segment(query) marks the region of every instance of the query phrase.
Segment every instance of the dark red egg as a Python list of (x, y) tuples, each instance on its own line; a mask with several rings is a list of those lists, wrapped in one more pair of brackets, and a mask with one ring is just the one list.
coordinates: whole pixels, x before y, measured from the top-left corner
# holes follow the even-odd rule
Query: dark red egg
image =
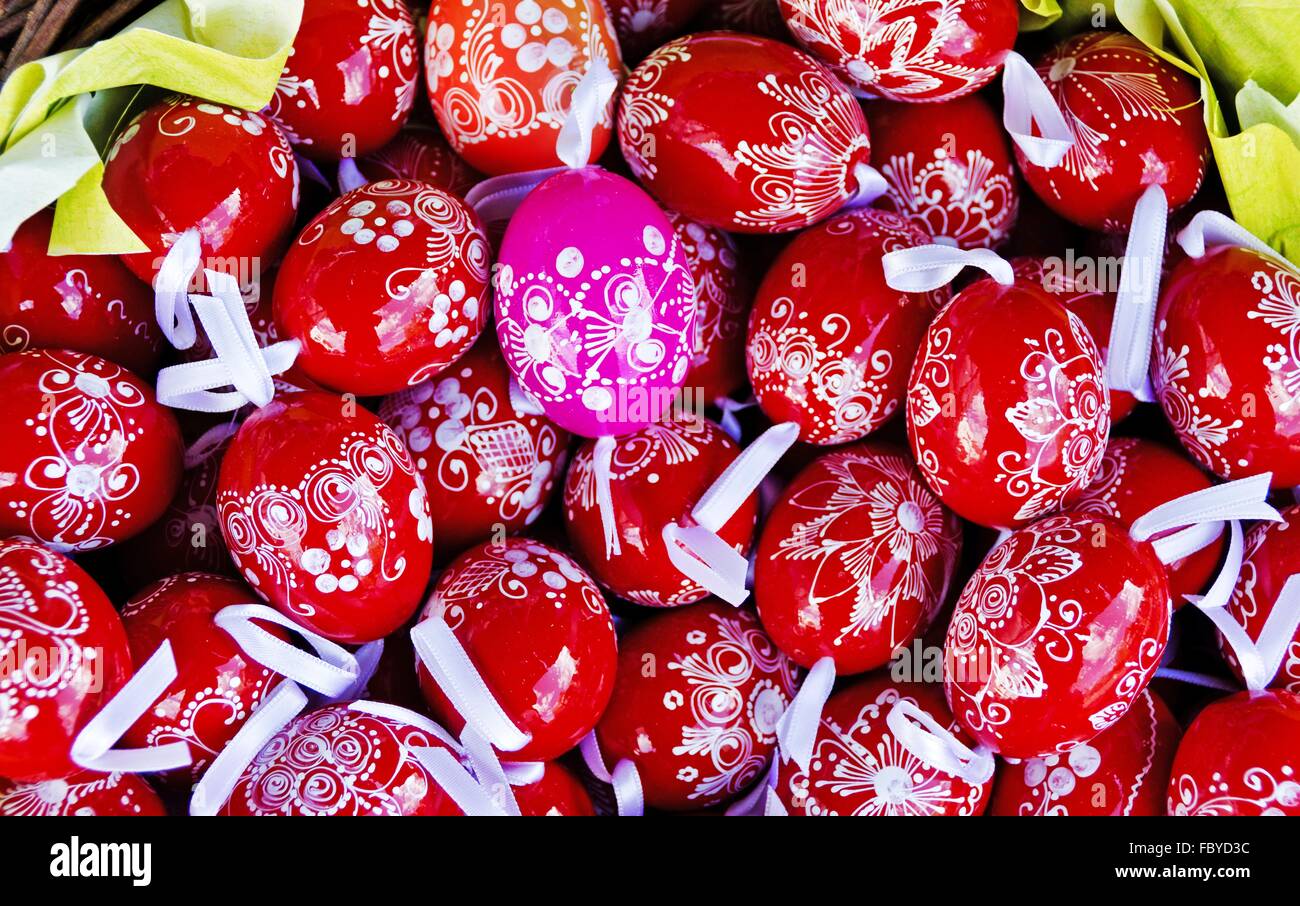
[(790, 46), (764, 38), (726, 32), (689, 35), (658, 48), (635, 69), (624, 86), (619, 113), (619, 140), (625, 159), (635, 175), (666, 207), (706, 224), (747, 233), (777, 233), (801, 229), (834, 213), (859, 190), (855, 169), (866, 162), (870, 151), (866, 122), (857, 101), (819, 62)]
[(808, 466), (787, 486), (764, 524), (755, 562), (754, 596), (765, 630), (781, 650), (803, 667), (811, 667), (824, 656), (834, 658), (837, 676), (858, 673), (886, 664), (894, 654), (924, 633), (946, 599), (961, 549), (961, 524), (926, 486), (919, 470), (904, 451), (882, 442), (868, 442), (827, 452)]
[(794, 38), (833, 68), (837, 76), (865, 96), (908, 102), (944, 101), (970, 94), (990, 81), (1000, 68), (1017, 35), (1020, 5), (1012, 0), (883, 0), (866, 4), (813, 0), (779, 0), (779, 9)]
[(972, 95), (935, 106), (877, 101), (865, 106), (873, 142), (872, 161), (889, 185), (884, 195), (876, 200), (875, 207), (900, 213), (934, 237), (935, 242), (968, 249), (999, 247), (1009, 238), (1018, 216), (1020, 190), (1006, 135), (987, 101)]
[(31, 348), (67, 349), (107, 358), (142, 376), (153, 374), (164, 342), (155, 318), (152, 292), (114, 256), (105, 255), (49, 255), (48, 251), (53, 215), (49, 209), (36, 213), (16, 231), (9, 250), (0, 254), (0, 352), (18, 352)]
[(967, 584), (955, 608), (945, 642), (945, 694), (956, 718), (971, 736), (1005, 758), (1026, 759), (1066, 753), (1119, 721), (1153, 677), (1167, 645), (1171, 612), (1165, 569), (1150, 543), (1131, 538), (1126, 527), (1110, 517), (1069, 513), (1044, 519), (1012, 532), (990, 552)]
[(1038, 285), (1023, 278), (1006, 287), (987, 277), (964, 289), (931, 323), (913, 368), (907, 398), (907, 428), (912, 450), (926, 480), (945, 505), (973, 523), (1000, 528), (1020, 526), (1074, 503), (1099, 471), (1110, 426), (1109, 405), (1101, 357), (1084, 323)]
[(427, 495), (408, 452), (392, 429), (351, 400), (322, 392), (302, 392), (274, 400), (247, 419), (223, 456), (218, 481), (217, 508), (223, 537), (241, 575), (259, 595), (292, 619), (327, 638), (348, 643), (368, 642), (389, 635), (409, 619), (421, 601), (430, 574), (433, 547)]
[(71, 759), (71, 748), (78, 733), (131, 677), (132, 659), (120, 618), (101, 589), (81, 568), (63, 556), (26, 540), (0, 539), (0, 775), (17, 782), (53, 781), (72, 775), (80, 769)]
[(304, 5), (302, 19), (272, 100), (265, 112), (278, 123), (293, 146), (311, 158), (329, 160), (366, 155), (386, 144), (403, 126), (415, 100), (419, 73), (419, 48), (414, 21), (405, 0), (312, 0)]
[(1297, 778), (1297, 754), (1300, 750), (1300, 696), (1286, 692), (1242, 692), (1209, 704), (1188, 727), (1174, 759), (1168, 791), (1168, 814), (1179, 816), (1300, 816), (1300, 782)]
[(6, 389), (0, 401), (0, 428), (9, 438), (0, 453), (0, 534), (30, 537), (60, 551), (87, 551), (111, 545), (143, 530), (163, 514), (180, 482), (183, 452), (179, 428), (170, 411), (157, 402), (150, 387), (125, 369), (97, 356), (62, 350), (30, 350), (0, 357), (0, 385)]
[(946, 289), (928, 293), (905, 293), (887, 285), (880, 256), (931, 242), (926, 232), (895, 213), (859, 208), (802, 232), (776, 258), (758, 290), (748, 324), (747, 367), (759, 406), (771, 421), (798, 423), (801, 441), (828, 446), (857, 440), (878, 429), (902, 408), (909, 374), (928, 325), (949, 297)]
[(1209, 154), (1209, 142), (1203, 118), (1200, 87), (1195, 78), (1163, 59), (1136, 38), (1118, 31), (1090, 31), (1067, 39), (1043, 56), (1035, 67), (1061, 110), (1074, 143), (1058, 166), (1049, 169), (1029, 162), (1018, 148), (1015, 155), (1026, 180), (1037, 195), (1062, 217), (1088, 229), (1110, 232), (1127, 231), (1137, 201), (1150, 185), (1162, 186), (1172, 210), (1188, 203), (1202, 185)]
[(457, 155), (437, 127), (413, 122), (404, 128), (384, 146), (358, 159), (357, 166), (360, 172), (371, 181), (395, 179), (413, 180), (427, 184), (461, 198), (484, 177)]
[(260, 114), (188, 97), (173, 97), (145, 109), (122, 131), (107, 154), (102, 189), (114, 210), (149, 250), (121, 257), (138, 277), (151, 284), (165, 253), (182, 233), (191, 228), (199, 229), (202, 261), (217, 270), (249, 272), (256, 261), (265, 269), (275, 261), (289, 239), (298, 206), (298, 169), (288, 142), (275, 124)]
[(794, 664), (771, 643), (751, 611), (709, 601), (653, 615), (631, 627), (620, 640), (614, 695), (597, 728), (597, 739), (605, 764), (613, 766), (626, 757), (636, 766), (647, 806), (676, 812), (707, 807), (733, 800), (765, 775), (776, 745), (776, 724), (796, 691)]
[[(420, 618), (443, 620), (452, 629), (492, 694), (516, 727), (532, 737), (522, 749), (501, 755), (508, 760), (525, 762), (551, 760), (575, 747), (595, 725), (612, 693), (617, 659), (617, 645), (611, 615), (598, 587), (568, 555), (531, 539), (509, 538), (500, 544), (490, 542), (465, 552), (442, 573)], [(419, 681), (434, 714), (453, 734), (460, 735), (465, 721), (422, 664)]]

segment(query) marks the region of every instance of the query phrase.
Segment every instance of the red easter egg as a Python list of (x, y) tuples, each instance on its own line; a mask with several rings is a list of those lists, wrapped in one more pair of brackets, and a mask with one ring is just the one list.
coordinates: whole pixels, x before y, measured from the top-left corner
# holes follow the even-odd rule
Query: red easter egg
[(961, 522), (941, 505), (906, 452), (885, 443), (866, 442), (826, 453), (801, 471), (786, 488), (765, 522), (756, 558), (754, 592), (763, 627), (780, 649), (802, 666), (811, 667), (824, 656), (834, 658), (837, 676), (858, 673), (886, 664), (893, 655), (927, 630), (947, 596), (961, 549)]
[(416, 94), (419, 71), (419, 46), (414, 22), (405, 0), (310, 0), (304, 7), (302, 19), (275, 92), (265, 112), (278, 123), (291, 143), (307, 156), (324, 161), (364, 155), (384, 145), (398, 132), (409, 114)]
[[(1059, 258), (1018, 257), (1012, 260), (1013, 269), (1017, 278), (1038, 284), (1081, 320), (1098, 349), (1104, 366), (1108, 359), (1116, 297), (1115, 291), (1104, 291), (1098, 288), (1104, 278), (1099, 274), (1091, 278), (1085, 273), (1075, 273), (1070, 266), (1070, 261)], [(1108, 388), (1108, 395), (1110, 402), (1112, 426), (1130, 414), (1137, 404), (1137, 400), (1129, 392)]]
[(513, 787), (512, 791), (523, 816), (595, 816), (595, 810), (590, 796), (576, 776), (559, 762), (551, 761), (544, 764), (542, 778), (530, 784)]
[(1273, 488), (1300, 485), (1300, 334), (1292, 314), (1300, 303), (1300, 273), (1267, 257), (1243, 248), (1219, 248), (1202, 258), (1180, 261), (1166, 282), (1158, 308), (1151, 367), (1152, 384), (1166, 417), (1185, 449), (1202, 466), (1225, 479), (1271, 471)]
[(151, 387), (119, 366), (96, 356), (62, 350), (30, 350), (0, 357), (0, 425), (11, 439), (0, 451), (0, 505), (0, 535), (28, 536), (58, 551), (87, 551), (113, 544), (139, 532), (163, 514), (180, 481), (183, 449), (179, 429), (169, 410), (155, 400)]
[(711, 601), (656, 614), (636, 624), (620, 638), (617, 679), (609, 706), (595, 731), (605, 763), (610, 766), (627, 757), (636, 765), (647, 806), (674, 811), (692, 810), (731, 801), (765, 775), (776, 746), (776, 724), (796, 691), (795, 665), (774, 646), (751, 611)]
[(331, 704), (299, 716), (277, 733), (245, 768), (219, 814), (243, 816), (453, 816), (464, 814), (409, 750), (424, 747), (447, 748), (446, 743), (426, 729), (340, 704)]
[(794, 38), (828, 64), (840, 78), (864, 96), (911, 102), (944, 101), (970, 94), (989, 82), (999, 70), (1017, 35), (1020, 6), (1013, 0), (881, 0), (869, 3), (841, 3), (830, 0), (779, 0), (780, 10)]
[[(1185, 457), (1153, 441), (1131, 438), (1113, 438), (1108, 444), (1097, 476), (1071, 508), (1076, 511), (1112, 517), (1128, 528), (1138, 518), (1158, 506), (1179, 497), (1209, 488), (1214, 483)], [(1166, 567), (1174, 607), (1182, 607), (1184, 596), (1204, 593), (1214, 574), (1226, 546), (1226, 534), (1207, 547)]]
[(237, 423), (222, 426), (185, 451), (184, 468), (178, 489), (162, 515), (145, 530), (114, 548), (115, 563), (132, 589), (138, 589), (166, 577), (188, 572), (199, 572), (233, 576), (238, 575), (221, 534), (216, 505), (217, 480), (221, 459), (238, 428)]
[(748, 324), (747, 359), (749, 374), (760, 407), (772, 422), (797, 422), (801, 441), (829, 446), (859, 439), (883, 425), (903, 405), (909, 372), (930, 321), (949, 299), (946, 288), (929, 293), (906, 293), (887, 286), (881, 262), (882, 254), (929, 243), (929, 235), (895, 213), (859, 208), (801, 233), (777, 257), (758, 290)]
[(484, 177), (456, 154), (438, 129), (430, 125), (412, 123), (405, 127), (390, 141), (382, 147), (357, 160), (357, 168), (370, 181), (397, 179), (413, 180), (427, 184), (461, 198)]
[(1167, 645), (1171, 613), (1165, 569), (1150, 543), (1134, 541), (1117, 519), (1089, 514), (1069, 513), (1044, 519), (1013, 532), (990, 552), (963, 590), (954, 612), (945, 643), (945, 694), (961, 725), (977, 740), (1007, 758), (1023, 759), (1066, 753), (1119, 721), (1153, 676)]
[[(144, 663), (164, 641), (170, 641), (178, 675), (152, 706), (129, 730), (123, 740), (131, 747), (152, 747), (180, 741), (188, 744), (193, 764), (163, 776), (187, 788), (200, 777), (280, 679), (279, 675), (251, 659), (215, 621), (216, 614), (227, 606), (254, 603), (257, 597), (241, 582), (218, 576), (192, 572), (165, 578), (135, 595), (120, 612), (135, 663)], [(271, 634), (288, 642), (290, 636), (277, 625), (258, 624)]]
[(677, 237), (694, 281), (696, 312), (692, 330), (693, 340), (692, 358), (684, 386), (698, 389), (705, 404), (727, 396), (746, 385), (746, 373), (742, 342), (753, 296), (753, 282), (742, 262), (735, 240), (724, 231), (692, 220), (668, 210), (667, 215)]
[(1019, 182), (1001, 124), (985, 100), (975, 95), (932, 107), (880, 101), (865, 106), (873, 142), (872, 161), (888, 182), (887, 192), (874, 202), (876, 207), (903, 215), (941, 243), (967, 249), (998, 247), (1008, 239), (1016, 222), (1019, 206)]
[(122, 260), (138, 277), (150, 283), (167, 250), (186, 229), (199, 229), (202, 259), (210, 265), (234, 263), (239, 273), (272, 263), (289, 239), (298, 204), (298, 169), (288, 142), (275, 124), (257, 113), (187, 97), (173, 97), (145, 109), (120, 134), (107, 154), (102, 187), (113, 209), (149, 250), (122, 256)]
[(896, 683), (884, 674), (862, 679), (831, 696), (823, 709), (807, 773), (792, 760), (782, 764), (778, 775), (776, 791), (790, 815), (817, 816), (961, 816), (982, 814), (987, 802), (993, 781), (976, 786), (925, 763), (900, 744), (886, 723), (887, 715), (900, 700), (915, 705), (960, 738), (964, 737), (938, 690), (922, 683)]
[(534, 522), (549, 503), (567, 455), (569, 434), (542, 416), (518, 411), (510, 398), (510, 374), (493, 335), (484, 335), (461, 360), (426, 382), (383, 399), (378, 412), (409, 450), (430, 497), (433, 534), (440, 551), (453, 555), (492, 536), (501, 525), (507, 534), (515, 534)]
[[(617, 41), (604, 4), (590, 0), (567, 0), (563, 4), (540, 0), (496, 4), (493, 0), (434, 0), (429, 11), (424, 57), (429, 101), (438, 122), (453, 148), (475, 168), (491, 176), (563, 166), (555, 150), (559, 132), (569, 114), (574, 89), (592, 66), (603, 66), (620, 77), (622, 68)], [(613, 99), (593, 126), (589, 164), (599, 159), (608, 145), (614, 125)]]
[(16, 781), (44, 781), (66, 777), (79, 770), (69, 755), (77, 734), (132, 675), (131, 655), (119, 616), (98, 585), (73, 561), (28, 541), (13, 538), (0, 540), (0, 775)]
[[(1300, 571), (1300, 506), (1293, 506), (1280, 510), (1282, 522), (1258, 522), (1246, 533), (1242, 566), (1227, 607), (1236, 622), (1243, 627), (1251, 640), (1257, 642), (1283, 588), (1288, 580)], [(1297, 630), (1269, 687), (1300, 694), (1300, 630)], [(1219, 648), (1234, 673), (1241, 677), (1240, 664), (1230, 646), (1219, 636)]]
[(1300, 783), (1297, 779), (1297, 754), (1300, 750), (1300, 696), (1286, 692), (1257, 692), (1243, 691), (1208, 705), (1189, 726), (1177, 750), (1168, 787), (1168, 814), (1179, 816), (1300, 816)]
[(633, 173), (665, 206), (702, 223), (747, 233), (789, 232), (813, 224), (838, 210), (859, 189), (854, 169), (868, 160), (869, 142), (866, 121), (855, 98), (810, 56), (777, 41), (734, 33), (706, 33), (679, 38), (656, 50), (635, 69), (624, 86), (619, 115), (619, 139), (624, 156)]
[[(739, 446), (709, 420), (684, 413), (617, 438), (611, 461), (610, 485), (615, 525), (620, 543), (619, 553), (611, 555), (606, 548), (605, 533), (598, 505), (594, 464), (595, 440), (584, 440), (575, 454), (564, 485), (564, 514), (569, 539), (575, 553), (599, 583), (617, 596), (647, 607), (672, 607), (693, 603), (707, 597), (708, 591), (681, 573), (671, 561), (662, 533), (666, 524), (692, 525), (691, 510), (739, 454)], [(749, 553), (758, 513), (758, 494), (753, 494), (722, 527), (717, 536), (743, 556)]]
[(476, 213), (458, 198), (428, 185), (408, 180), (389, 180), (365, 185), (340, 197), (307, 226), (288, 252), (277, 276), (272, 312), (280, 335), (303, 343), (297, 366), (311, 379), (331, 389), (365, 395), (388, 394), (427, 379), (459, 358), (477, 339), (487, 322), (491, 304), (487, 292), (489, 248)]
[(608, 0), (607, 7), (617, 33), (624, 60), (638, 60), (665, 41), (686, 31), (688, 23), (702, 8), (713, 4), (704, 0)]
[(28, 783), (16, 783), (0, 778), (0, 816), (52, 817), (59, 816), (165, 816), (166, 811), (161, 799), (140, 775), (116, 773), (104, 774), (87, 771), (81, 771), (65, 778)]
[(322, 392), (302, 392), (272, 401), (247, 419), (223, 456), (218, 479), (217, 509), (224, 540), (240, 573), (261, 597), (305, 627), (338, 642), (361, 643), (384, 637), (402, 625), (419, 605), (431, 570), (432, 540), (427, 495), (410, 456), (398, 437), (384, 423), (352, 401)]
[(1172, 211), (1188, 202), (1200, 188), (1210, 152), (1197, 80), (1157, 55), (1136, 38), (1122, 32), (1092, 31), (1069, 38), (1044, 55), (1035, 66), (1061, 111), (1074, 142), (1059, 166), (1049, 169), (1032, 163), (1016, 148), (1017, 161), (1030, 187), (1047, 205), (1067, 220), (1092, 230), (1119, 232), (1128, 229), (1136, 202), (1150, 185), (1162, 185)]
[[(420, 619), (442, 619), (451, 627), (501, 707), (519, 729), (533, 737), (522, 749), (502, 755), (512, 762), (549, 761), (573, 748), (595, 725), (610, 698), (616, 669), (617, 647), (611, 615), (596, 583), (567, 555), (531, 539), (507, 538), (502, 544), (487, 543), (461, 554), (441, 575)], [(418, 666), (422, 689), (438, 721), (458, 736), (466, 723), (423, 666)]]
[(19, 227), (8, 251), (0, 252), (0, 353), (18, 352), (31, 348), (63, 348), (108, 358), (139, 374), (152, 375), (164, 342), (155, 319), (152, 292), (113, 255), (48, 255), (53, 213), (47, 209), (37, 213)]
[(1087, 815), (1131, 816), (1165, 815), (1166, 788), (1181, 729), (1163, 701), (1149, 690), (1144, 690), (1124, 717), (1089, 742), (1080, 744), (1063, 755), (1053, 754), (1016, 763), (1000, 763), (990, 814), (998, 816)]
[(1075, 502), (1100, 469), (1110, 425), (1109, 406), (1101, 357), (1083, 322), (1032, 281), (1021, 279), (1006, 287), (987, 277), (962, 290), (931, 322), (912, 371), (907, 400), (907, 428), (912, 450), (927, 481), (946, 506), (973, 523), (998, 528), (1017, 527)]

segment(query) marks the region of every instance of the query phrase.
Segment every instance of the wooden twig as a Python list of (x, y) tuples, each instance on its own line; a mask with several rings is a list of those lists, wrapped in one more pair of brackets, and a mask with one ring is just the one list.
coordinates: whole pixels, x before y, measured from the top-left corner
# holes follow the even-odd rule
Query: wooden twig
[(87, 46), (100, 39), (123, 19), (132, 14), (148, 0), (116, 0), (111, 6), (94, 17), (84, 25), (69, 39), (65, 43), (67, 48), (75, 48)]
[(24, 63), (44, 56), (56, 42), (60, 32), (77, 7), (78, 0), (36, 0), (26, 17), (26, 23), (6, 61), (2, 75), (6, 77), (15, 69)]

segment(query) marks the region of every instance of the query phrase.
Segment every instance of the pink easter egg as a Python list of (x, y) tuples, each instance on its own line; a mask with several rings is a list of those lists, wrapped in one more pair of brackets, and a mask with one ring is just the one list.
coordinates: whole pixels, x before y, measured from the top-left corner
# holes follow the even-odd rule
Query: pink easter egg
[(511, 371), (522, 388), (539, 402), (550, 419), (572, 433), (590, 437), (623, 435), (660, 419), (685, 379), (693, 349), (694, 284), (685, 253), (666, 215), (644, 191), (629, 181), (594, 166), (555, 174), (535, 187), (514, 214), (504, 236), (495, 277), (498, 338)]

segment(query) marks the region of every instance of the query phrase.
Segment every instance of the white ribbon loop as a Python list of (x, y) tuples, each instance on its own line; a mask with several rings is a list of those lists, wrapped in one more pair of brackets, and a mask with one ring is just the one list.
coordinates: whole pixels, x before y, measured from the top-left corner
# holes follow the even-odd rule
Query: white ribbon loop
[(177, 349), (189, 349), (197, 339), (193, 317), (189, 305), (189, 286), (201, 262), (201, 242), (198, 228), (190, 228), (180, 235), (168, 251), (160, 265), (154, 281), (155, 307), (155, 318), (166, 339)]
[[(1004, 62), (1002, 85), (1004, 97), (1003, 125), (1027, 159), (1035, 165), (1049, 169), (1057, 167), (1075, 143), (1072, 133), (1050, 90), (1030, 63), (1017, 52), (1009, 52)], [(1038, 126), (1039, 135), (1033, 133), (1034, 123)]]
[(889, 183), (881, 173), (873, 167), (865, 163), (858, 163), (853, 170), (853, 176), (857, 185), (853, 194), (844, 204), (845, 210), (869, 205), (885, 193), (889, 187)]
[(1204, 610), (1223, 608), (1230, 599), (1244, 559), (1244, 545), (1243, 534), (1240, 522), (1233, 520), (1229, 522), (1229, 542), (1224, 562), (1210, 587), (1203, 596), (1197, 595), (1186, 595), (1185, 600)]
[(1197, 213), (1178, 235), (1176, 240), (1186, 254), (1198, 260), (1214, 248), (1227, 246), (1250, 249), (1286, 265), (1291, 266), (1275, 250), (1229, 217), (1217, 211), (1205, 210)]
[(982, 785), (992, 778), (995, 768), (995, 760), (991, 751), (981, 743), (974, 749), (969, 748), (945, 727), (940, 724), (927, 712), (907, 700), (898, 700), (886, 716), (886, 722), (896, 741), (907, 751), (933, 768), (959, 778), (972, 785)]
[(1171, 534), (1152, 541), (1158, 557), (1164, 564), (1172, 564), (1194, 554), (1216, 542), (1222, 535), (1224, 526), (1220, 521), (1193, 525)]
[(799, 690), (778, 721), (776, 730), (779, 756), (782, 761), (792, 761), (805, 773), (809, 770), (816, 739), (825, 705), (833, 689), (836, 673), (834, 661), (831, 657), (823, 657), (815, 663), (803, 681)]
[(535, 171), (503, 175), (489, 178), (473, 186), (465, 196), (466, 203), (476, 211), (489, 233), (503, 229), (523, 201), (534, 188), (550, 176), (567, 171), (563, 166)]
[(618, 816), (623, 817), (644, 816), (644, 797), (642, 784), (634, 762), (626, 758), (619, 760), (612, 773), (607, 767), (594, 730), (580, 742), (580, 752), (589, 770), (597, 780), (610, 785), (614, 792)]
[(357, 664), (358, 672), (353, 684), (336, 695), (326, 697), (326, 703), (350, 703), (363, 697), (371, 680), (379, 665), (384, 651), (384, 638), (361, 645), (353, 655)]
[(369, 180), (360, 171), (354, 158), (344, 157), (339, 162), (337, 170), (338, 191), (342, 195), (368, 184)]
[(491, 744), (478, 733), (471, 725), (467, 724), (461, 736), (461, 743), (472, 770), (479, 783), (503, 812), (509, 816), (520, 817), (521, 812), (512, 788), (512, 782)]
[(518, 751), (529, 743), (531, 736), (519, 729), (501, 707), (453, 631), (440, 616), (433, 616), (416, 625), (410, 633), (417, 655), (436, 683), (467, 723), (500, 751)]
[(1129, 533), (1135, 540), (1144, 541), (1171, 530), (1199, 524), (1242, 519), (1280, 521), (1282, 516), (1266, 501), (1272, 473), (1262, 473), (1257, 475), (1208, 488), (1171, 500), (1152, 509), (1133, 522)]
[(409, 751), (421, 764), (437, 784), (455, 803), (465, 815), (473, 817), (502, 817), (508, 814), (450, 750), (439, 747), (412, 747)]
[[(214, 623), (232, 637), (244, 652), (257, 662), (289, 679), (327, 696), (339, 696), (354, 688), (360, 675), (360, 667), (356, 657), (345, 648), (299, 625), (273, 608), (262, 604), (251, 603), (225, 607), (215, 615)], [(277, 637), (261, 626), (260, 622), (270, 623), (290, 630), (305, 640), (315, 652), (314, 656)]]
[(1158, 184), (1147, 188), (1135, 206), (1118, 289), (1106, 366), (1109, 387), (1113, 389), (1127, 391), (1146, 403), (1155, 400), (1149, 376), (1150, 355), (1163, 265), (1169, 208), (1166, 194)]
[(944, 244), (928, 244), (887, 253), (881, 259), (886, 282), (892, 288), (901, 292), (916, 293), (929, 292), (950, 284), (966, 266), (982, 269), (1002, 285), (1011, 285), (1016, 280), (1011, 264), (991, 249), (978, 248), (965, 250)]
[(1300, 573), (1290, 577), (1279, 593), (1257, 639), (1252, 640), (1245, 629), (1224, 605), (1226, 601), (1211, 601), (1209, 595), (1195, 603), (1214, 623), (1235, 655), (1247, 688), (1254, 691), (1266, 689), (1280, 669), (1300, 625)]
[(176, 678), (177, 670), (170, 642), (165, 639), (154, 653), (84, 727), (73, 741), (70, 754), (73, 761), (82, 768), (106, 773), (163, 771), (190, 765), (192, 760), (188, 744), (182, 741), (154, 747), (118, 750), (114, 747), (141, 716), (145, 714)]
[(742, 435), (742, 429), (737, 415), (738, 413), (757, 406), (756, 398), (751, 394), (746, 400), (736, 401), (729, 397), (719, 397), (713, 403), (720, 411), (719, 427), (734, 441), (739, 443)]
[(580, 169), (591, 163), (592, 144), (594, 129), (605, 117), (606, 109), (619, 85), (619, 79), (602, 59), (595, 59), (574, 89), (570, 102), (570, 108), (557, 138), (556, 153), (560, 160), (570, 169)]
[(734, 606), (739, 606), (749, 595), (746, 585), (749, 560), (720, 538), (718, 533), (754, 493), (767, 475), (798, 438), (799, 426), (788, 421), (770, 428), (734, 459), (693, 508), (691, 515), (696, 525), (686, 526), (670, 523), (663, 528), (662, 536), (671, 562), (685, 576)]
[[(205, 275), (216, 296), (192, 295), (189, 299), (199, 316), (216, 355), (214, 359), (164, 368), (158, 375), (157, 394), (159, 401), (168, 406), (206, 412), (233, 411), (250, 402), (262, 407), (271, 401), (275, 390), (272, 375), (287, 371), (296, 359), (300, 346), (297, 340), (282, 341), (264, 349), (259, 347), (235, 279), (227, 274), (206, 270)], [(233, 391), (217, 393), (211, 391), (221, 387), (234, 387)]]
[(284, 680), (266, 697), (243, 725), (216, 756), (194, 788), (189, 805), (189, 814), (193, 816), (215, 816), (228, 800), (243, 772), (267, 743), (303, 710), (307, 703), (307, 696), (292, 680)]
[(606, 558), (612, 558), (621, 554), (621, 546), (618, 527), (613, 507), (611, 481), (612, 456), (616, 446), (616, 439), (611, 436), (602, 436), (596, 440), (593, 452), (593, 476), (595, 484), (596, 500), (604, 534)]

